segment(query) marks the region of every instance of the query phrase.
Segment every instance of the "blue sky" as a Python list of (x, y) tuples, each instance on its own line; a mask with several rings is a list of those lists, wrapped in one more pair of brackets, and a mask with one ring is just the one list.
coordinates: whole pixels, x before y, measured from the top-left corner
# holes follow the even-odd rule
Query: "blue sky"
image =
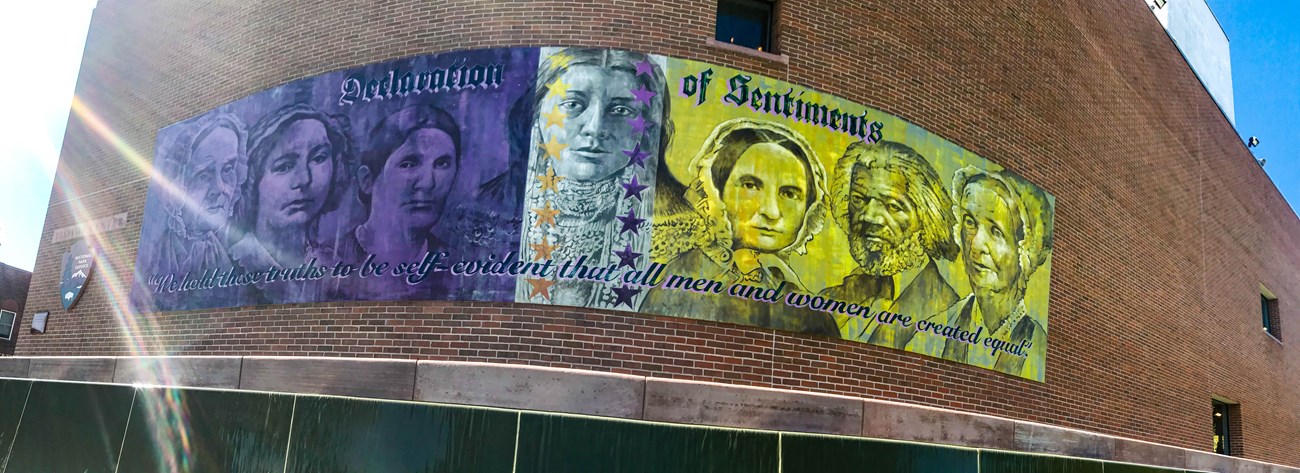
[[(6, 106), (0, 109), (0, 184), (13, 201), (0, 206), (0, 262), (29, 270), (33, 267), (59, 152), (91, 14), (96, 0), (46, 0), (8, 7), (5, 15), (0, 15), (0, 44), (11, 45), (0, 49), (0, 64), (19, 65), (25, 70), (42, 72), (42, 92), (6, 94)], [(1255, 135), (1262, 139), (1255, 156), (1268, 160), (1265, 170), (1295, 209), (1300, 207), (1300, 136), (1292, 125), (1300, 115), (1300, 19), (1300, 2), (1281, 0), (1207, 0), (1230, 40), (1236, 126), (1243, 139)], [(0, 74), (0, 90), (17, 91), (28, 90), (30, 77), (24, 74)]]
[(1262, 142), (1254, 150), (1256, 157), (1266, 159), (1265, 170), (1295, 210), (1300, 208), (1300, 135), (1296, 129), (1300, 111), (1300, 3), (1293, 0), (1206, 0), (1230, 40), (1236, 127), (1243, 140), (1255, 135)]
[[(0, 204), (0, 262), (31, 271), (34, 263), (73, 93), (90, 18), (95, 0), (43, 0), (38, 2), (23, 2), (7, 5), (0, 20), (0, 63), (16, 68), (0, 75), (0, 90), (6, 91), (4, 107), (0, 107), (0, 187), (5, 188), (6, 201)], [(40, 75), (40, 90), (32, 90), (32, 72)]]

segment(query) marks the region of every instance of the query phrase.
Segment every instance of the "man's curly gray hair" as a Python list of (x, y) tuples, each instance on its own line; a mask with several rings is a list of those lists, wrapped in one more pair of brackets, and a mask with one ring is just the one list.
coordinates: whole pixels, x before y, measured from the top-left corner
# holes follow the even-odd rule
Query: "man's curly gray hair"
[(926, 254), (933, 259), (954, 260), (959, 253), (959, 247), (952, 238), (950, 229), (957, 223), (951, 211), (952, 201), (947, 192), (944, 183), (926, 159), (911, 147), (893, 141), (879, 141), (873, 144), (857, 141), (850, 145), (838, 161), (833, 186), (833, 218), (846, 233), (850, 233), (849, 203), (854, 170), (859, 169), (866, 171), (881, 170), (897, 172), (906, 179), (906, 188), (901, 191), (909, 200), (915, 210), (916, 230), (920, 235)]

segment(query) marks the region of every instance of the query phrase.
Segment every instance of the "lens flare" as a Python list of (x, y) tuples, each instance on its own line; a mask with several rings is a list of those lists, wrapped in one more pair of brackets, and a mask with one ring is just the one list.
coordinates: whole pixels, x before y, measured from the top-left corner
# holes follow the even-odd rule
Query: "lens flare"
[[(153, 313), (136, 313), (130, 303), (129, 290), (133, 278), (130, 274), (135, 261), (125, 261), (126, 256), (131, 254), (131, 249), (115, 243), (96, 232), (85, 232), (88, 242), (97, 254), (97, 276), (108, 293), (108, 306), (120, 329), (128, 356), (169, 356), (169, 344), (159, 342), (162, 337)], [(137, 415), (143, 415), (155, 448), (155, 462), (161, 471), (185, 472), (192, 469), (192, 458), (190, 413), (180, 391), (156, 387), (137, 386)], [(152, 161), (134, 148), (116, 132), (80, 97), (74, 96), (71, 109), (73, 117), (111, 148), (115, 154), (139, 171), (172, 198), (185, 199), (184, 194), (178, 185), (153, 170)], [(66, 169), (56, 175), (56, 187), (66, 199), (66, 204), (78, 225), (95, 220), (81, 197), (84, 193)], [(176, 378), (165, 363), (158, 363), (147, 384), (157, 386), (175, 386)], [(171, 351), (182, 348), (172, 344)]]

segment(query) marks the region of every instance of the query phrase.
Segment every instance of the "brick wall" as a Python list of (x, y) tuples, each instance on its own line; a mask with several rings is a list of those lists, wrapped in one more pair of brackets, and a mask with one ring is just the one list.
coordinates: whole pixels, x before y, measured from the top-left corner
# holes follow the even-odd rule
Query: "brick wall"
[[(77, 92), (83, 112), (71, 117), (37, 264), (29, 310), (50, 310), (49, 334), (22, 337), (19, 355), (217, 354), (359, 356), (512, 362), (769, 386), (901, 400), (1084, 429), (1203, 450), (1212, 448), (1211, 396), (1241, 403), (1243, 454), (1250, 458), (1300, 466), (1300, 371), (1295, 318), (1300, 297), (1300, 221), (1257, 165), (1144, 3), (1138, 0), (1059, 2), (808, 0), (782, 2), (781, 51), (789, 56), (788, 65), (710, 47), (714, 2), (707, 0), (575, 1), (472, 0), (296, 1), (101, 0), (92, 23)], [(1020, 173), (1055, 195), (1057, 207), (1047, 377), (1041, 384), (962, 365), (868, 345), (697, 321), (519, 304), (381, 303), (301, 305), (124, 317), (115, 304), (128, 289), (155, 135), (159, 128), (259, 90), (317, 73), (411, 55), (450, 50), (518, 45), (578, 45), (626, 48), (718, 63), (812, 87), (895, 114)], [(64, 312), (47, 286), (57, 285), (59, 256), (72, 242), (49, 244), (52, 230), (81, 218), (104, 216), (131, 211), (129, 228), (102, 237), (106, 255), (76, 311)], [(1259, 285), (1279, 295), (1284, 345), (1268, 337), (1259, 325)]]

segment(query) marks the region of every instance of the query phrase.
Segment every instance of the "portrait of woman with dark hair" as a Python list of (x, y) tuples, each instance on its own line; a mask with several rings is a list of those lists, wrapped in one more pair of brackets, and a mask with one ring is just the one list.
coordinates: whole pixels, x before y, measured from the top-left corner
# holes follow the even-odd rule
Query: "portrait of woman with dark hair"
[(968, 165), (954, 174), (951, 194), (957, 223), (953, 230), (954, 238), (961, 243), (961, 259), (972, 292), (941, 313), (931, 318), (930, 322), (980, 334), (980, 339), (995, 339), (1026, 350), (1023, 354), (992, 350), (988, 345), (964, 343), (931, 333), (918, 332), (908, 349), (1032, 379), (1042, 379), (1047, 337), (1046, 329), (1030, 311), (1025, 300), (1031, 276), (1049, 261), (1052, 249), (1054, 209), (1052, 200), (1039, 188), (1011, 171), (994, 172)]
[[(650, 225), (657, 167), (671, 133), (666, 79), (658, 59), (639, 53), (618, 50), (569, 48), (551, 52), (542, 61), (532, 99), (534, 110), (530, 133), (532, 143), (525, 182), (524, 225), (520, 252), (524, 262), (554, 260), (556, 265), (581, 259), (584, 266), (595, 268), (618, 264), (644, 270), (649, 264), (651, 237)], [(641, 296), (620, 299), (605, 282), (560, 280), (543, 293), (522, 277), (516, 291), (517, 300), (588, 307), (633, 309)]]
[[(304, 104), (293, 104), (266, 115), (250, 129), (248, 142), (249, 176), (243, 187), (238, 221), (241, 234), (229, 251), (235, 263), (246, 271), (266, 271), (270, 268), (291, 269), (313, 261), (319, 266), (333, 263), (333, 245), (323, 242), (318, 232), (318, 224), (322, 215), (337, 208), (351, 181), (354, 155), (345, 117), (327, 115)], [(281, 303), (319, 300), (321, 284), (277, 281), (258, 285), (252, 292), (250, 303)]]
[[(809, 292), (785, 260), (792, 254), (805, 254), (807, 244), (823, 228), (826, 209), (826, 173), (812, 147), (800, 134), (781, 124), (744, 118), (726, 121), (715, 128), (689, 166), (692, 181), (684, 197), (694, 205), (702, 232), (693, 237), (694, 248), (674, 258), (666, 267), (666, 274), (720, 281), (725, 288), (737, 284), (764, 289), (781, 289), (782, 293)], [(698, 294), (688, 291), (658, 287), (650, 290), (642, 311), (833, 336), (840, 334), (832, 317), (825, 313), (790, 309), (783, 305), (718, 294)]]
[[(232, 261), (223, 240), (235, 207), (240, 201), (240, 187), (248, 177), (244, 124), (235, 115), (220, 113), (204, 117), (189, 125), (176, 137), (158, 165), (162, 179), (170, 184), (162, 198), (162, 212), (166, 221), (162, 233), (148, 251), (141, 254), (142, 280), (152, 276), (198, 277), (206, 270), (226, 271), (231, 267)], [(186, 298), (207, 297), (219, 300), (226, 296), (220, 291), (213, 290), (200, 295), (184, 294)], [(156, 299), (153, 307), (168, 310), (175, 301)], [(136, 294), (162, 298), (170, 294), (144, 290)], [(151, 307), (146, 302), (137, 307)]]
[[(428, 105), (413, 105), (401, 109), (380, 121), (370, 133), (368, 148), (363, 154), (357, 171), (358, 197), (367, 210), (367, 219), (344, 237), (338, 248), (339, 260), (358, 265), (372, 254), (375, 262), (386, 262), (393, 265), (423, 261), (427, 253), (443, 251), (447, 246), (432, 234), (434, 225), (442, 218), (450, 191), (456, 180), (460, 165), (461, 133), (453, 117), (444, 110)], [(357, 300), (403, 299), (415, 295), (431, 297), (446, 291), (445, 281), (438, 273), (428, 275), (417, 283), (409, 283), (405, 277), (384, 276), (365, 278), (350, 278), (347, 284), (351, 297)]]

